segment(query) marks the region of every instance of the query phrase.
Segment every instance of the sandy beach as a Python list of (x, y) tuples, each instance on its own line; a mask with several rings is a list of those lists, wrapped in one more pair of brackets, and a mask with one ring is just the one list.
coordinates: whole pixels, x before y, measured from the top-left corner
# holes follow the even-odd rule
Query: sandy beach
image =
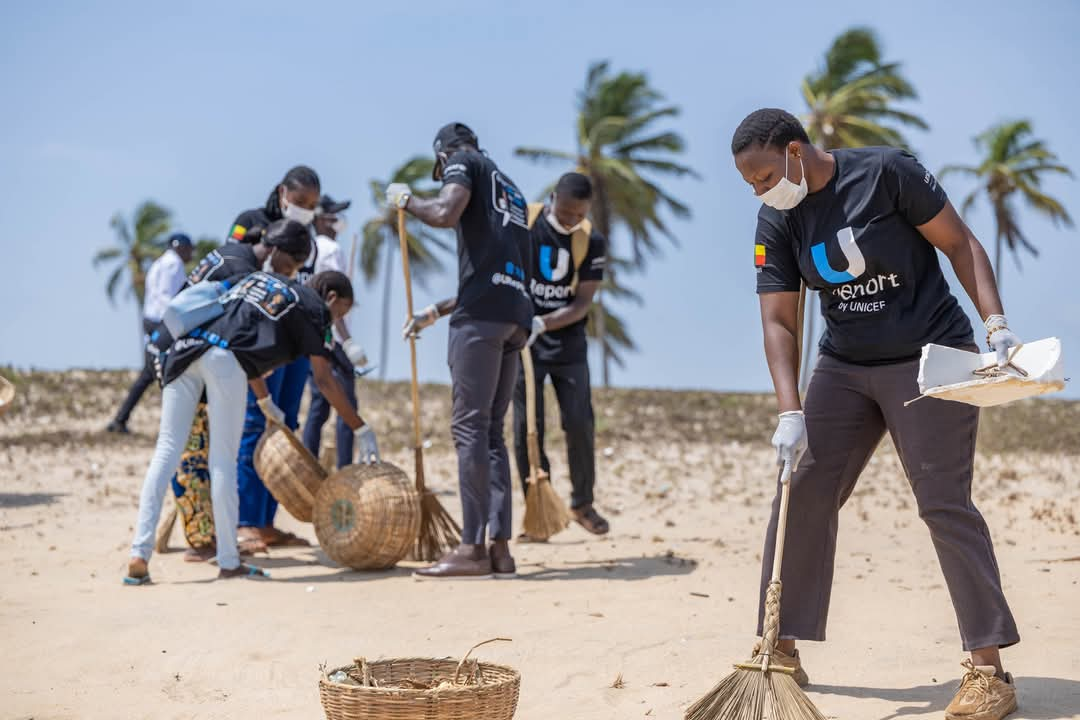
[[(483, 647), (480, 658), (515, 666), (523, 673), (518, 718), (676, 718), (752, 648), (761, 545), (772, 488), (771, 400), (768, 396), (636, 391), (598, 391), (598, 507), (610, 517), (613, 533), (599, 540), (575, 525), (546, 545), (515, 546), (521, 578), (511, 581), (426, 583), (412, 579), (410, 562), (388, 572), (360, 573), (338, 568), (316, 548), (276, 550), (253, 561), (271, 570), (272, 582), (212, 581), (216, 568), (182, 562), (183, 537), (176, 529), (170, 553), (152, 559), (153, 586), (122, 587), (141, 481), (156, 437), (158, 397), (153, 390), (135, 413), (131, 437), (100, 432), (131, 376), (127, 373), (35, 373), (21, 378), (18, 403), (0, 422), (0, 638), (0, 715), (4, 718), (321, 718), (317, 686), (320, 665), (345, 665), (354, 657), (458, 656), (479, 641), (502, 635), (514, 642)], [(941, 718), (961, 673), (961, 650), (953, 611), (929, 540), (889, 440), (885, 440), (843, 512), (828, 642), (801, 646), (813, 700), (830, 719)], [(1024, 640), (1003, 655), (1019, 686), (1018, 720), (1080, 718), (1080, 403), (1042, 401), (985, 412), (973, 491), (990, 525), (1005, 586)], [(412, 473), (406, 385), (362, 383), (361, 406), (380, 433), (385, 458)], [(459, 515), (445, 386), (423, 388), (429, 481), (454, 515)], [(554, 483), (564, 496), (569, 490), (560, 432), (550, 433)], [(278, 524), (314, 541), (314, 529), (280, 510)]]

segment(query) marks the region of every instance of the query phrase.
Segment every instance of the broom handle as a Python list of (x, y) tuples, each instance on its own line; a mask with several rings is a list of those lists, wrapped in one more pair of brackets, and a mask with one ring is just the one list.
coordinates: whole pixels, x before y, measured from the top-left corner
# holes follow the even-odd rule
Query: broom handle
[[(420, 420), (419, 393), (416, 353), (416, 339), (414, 334), (409, 336), (411, 371), (411, 391), (413, 422), (416, 486), (419, 492), (423, 493), (425, 489), (425, 482), (423, 468), (423, 456)], [(406, 295), (408, 319), (411, 320), (413, 316), (413, 302), (411, 286), (411, 276), (409, 264), (409, 257), (404, 208), (399, 207), (397, 212), (398, 218), (398, 232)]]
[(521, 350), (522, 368), (525, 378), (527, 429), (527, 451), (529, 463), (529, 484), (536, 482), (539, 475), (540, 455), (537, 431), (536, 412), (536, 395), (535, 378), (530, 348), (526, 347)]

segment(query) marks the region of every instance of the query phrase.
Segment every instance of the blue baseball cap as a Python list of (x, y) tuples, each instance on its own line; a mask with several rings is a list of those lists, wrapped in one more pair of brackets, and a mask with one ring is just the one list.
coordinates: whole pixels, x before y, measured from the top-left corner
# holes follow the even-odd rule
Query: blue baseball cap
[(171, 248), (185, 247), (192, 247), (193, 245), (191, 238), (187, 234), (181, 233), (174, 233), (169, 238), (168, 243)]

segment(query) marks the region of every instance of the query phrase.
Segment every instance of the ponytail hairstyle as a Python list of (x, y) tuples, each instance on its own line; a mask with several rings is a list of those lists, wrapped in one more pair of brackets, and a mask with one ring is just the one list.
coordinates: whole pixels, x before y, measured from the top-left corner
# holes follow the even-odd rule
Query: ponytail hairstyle
[(316, 172), (308, 166), (298, 165), (288, 171), (282, 181), (273, 188), (268, 197), (263, 210), (273, 220), (280, 220), (283, 216), (279, 198), (279, 189), (283, 186), (288, 190), (311, 189), (318, 193), (321, 189), (320, 181)]
[(327, 300), (329, 293), (333, 292), (340, 298), (351, 301), (354, 299), (353, 286), (346, 275), (338, 271), (328, 270), (316, 274), (308, 280), (307, 285), (316, 291), (323, 300)]
[(273, 222), (264, 229), (259, 229), (261, 242), (268, 247), (275, 248), (285, 253), (302, 265), (307, 259), (311, 252), (311, 235), (308, 227), (294, 220), (281, 219)]

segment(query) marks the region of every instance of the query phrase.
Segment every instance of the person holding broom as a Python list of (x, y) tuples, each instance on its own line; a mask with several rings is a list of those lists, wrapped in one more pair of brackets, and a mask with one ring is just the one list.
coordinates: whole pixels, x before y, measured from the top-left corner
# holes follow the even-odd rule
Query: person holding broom
[[(731, 146), (736, 168), (762, 202), (756, 230), (755, 261), (766, 356), (778, 401), (780, 419), (772, 440), (780, 462), (792, 465), (788, 538), (780, 572), (784, 582), (778, 646), (772, 660), (792, 667), (802, 684), (808, 682), (796, 650), (796, 640), (824, 641), (840, 510), (886, 431), (890, 434), (935, 547), (958, 620), (963, 649), (969, 653), (961, 686), (945, 712), (949, 720), (998, 720), (1017, 708), (1013, 678), (1003, 670), (999, 649), (1019, 642), (1018, 630), (1004, 593), (987, 525), (970, 497), (979, 409), (969, 405), (928, 398), (906, 406), (917, 395), (920, 350), (927, 342), (976, 351), (971, 324), (949, 289), (937, 253), (941, 251), (986, 324), (987, 342), (1003, 366), (1020, 341), (1008, 326), (987, 253), (958, 215), (935, 177), (905, 150), (878, 147), (824, 151), (811, 144), (799, 120), (781, 109), (762, 109), (749, 114), (735, 130)], [(799, 360), (796, 334), (800, 284), (818, 292), (825, 321), (819, 359), (803, 402), (796, 381)], [(762, 596), (769, 578), (779, 507), (774, 501), (763, 560)]]
[[(530, 258), (534, 273), (529, 283), (534, 313), (530, 340), (536, 391), (536, 429), (540, 453), (540, 465), (544, 472), (550, 472), (550, 464), (544, 448), (544, 411), (542, 390), (545, 378), (550, 376), (559, 406), (561, 423), (566, 439), (567, 458), (572, 486), (571, 509), (577, 522), (592, 534), (603, 535), (609, 532), (609, 523), (593, 507), (593, 490), (595, 482), (594, 422), (587, 352), (586, 318), (603, 278), (605, 263), (605, 239), (597, 232), (584, 228), (592, 199), (592, 183), (586, 175), (572, 171), (560, 177), (549, 200), (540, 207), (530, 206)], [(518, 471), (524, 490), (528, 492), (528, 469), (526, 401), (524, 369), (518, 380), (513, 400), (514, 422), (514, 447)], [(530, 540), (526, 534), (519, 539)]]
[[(407, 211), (429, 226), (456, 229), (459, 264), (458, 296), (427, 307), (406, 323), (405, 337), (433, 324), (443, 315), (451, 314), (448, 352), (453, 394), (451, 429), (456, 448), (463, 515), (461, 544), (432, 566), (416, 571), (421, 579), (513, 577), (517, 570), (508, 545), (511, 534), (511, 487), (509, 461), (503, 437), (503, 419), (511, 401), (520, 355), (532, 324), (532, 305), (527, 293), (527, 202), (517, 187), (480, 149), (476, 134), (462, 123), (451, 123), (440, 129), (434, 142), (435, 164), (432, 178), (444, 182), (438, 197), (427, 199), (412, 196), (407, 185), (396, 183), (387, 187), (387, 204)], [(492, 542), (490, 549), (485, 545), (488, 534)]]

